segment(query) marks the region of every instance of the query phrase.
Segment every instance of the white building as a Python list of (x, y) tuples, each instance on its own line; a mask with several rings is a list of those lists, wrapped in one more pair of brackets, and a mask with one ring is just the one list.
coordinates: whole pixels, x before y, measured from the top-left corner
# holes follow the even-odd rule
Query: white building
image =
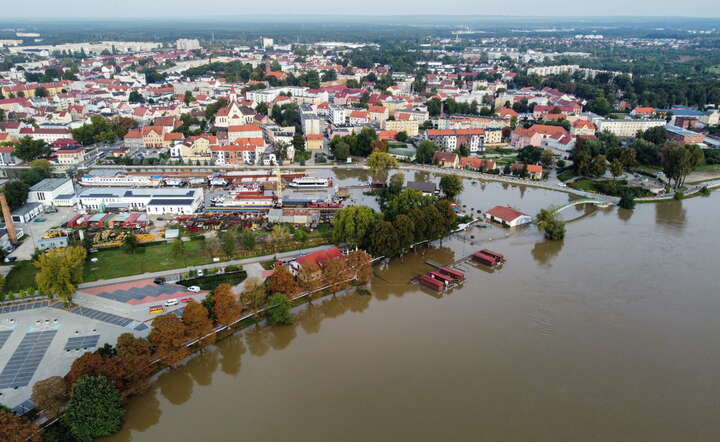
[(599, 132), (607, 131), (619, 137), (635, 137), (638, 131), (644, 131), (651, 128), (659, 126), (665, 126), (667, 122), (663, 119), (602, 119), (597, 124)]
[(128, 187), (157, 187), (161, 185), (163, 178), (159, 175), (139, 175), (129, 174), (124, 171), (109, 169), (97, 169), (90, 171), (82, 176), (79, 181), (79, 184), (85, 186), (105, 186)]
[(179, 50), (193, 50), (201, 48), (200, 43), (198, 39), (177, 39), (176, 42), (176, 48)]
[(122, 188), (88, 188), (81, 191), (78, 196), (79, 209), (84, 212), (110, 208), (134, 211), (144, 211), (149, 214), (155, 215), (162, 214), (191, 214), (196, 212), (203, 203), (203, 190), (199, 188), (188, 189), (166, 188), (144, 189)]
[(61, 178), (47, 178), (32, 186), (29, 191), (27, 201), (31, 203), (39, 203), (45, 206), (54, 206), (57, 198), (63, 196), (74, 195), (75, 192), (73, 184), (71, 179)]
[(273, 47), (274, 45), (274, 41), (272, 38), (262, 37), (261, 37), (260, 41), (263, 49), (268, 49)]

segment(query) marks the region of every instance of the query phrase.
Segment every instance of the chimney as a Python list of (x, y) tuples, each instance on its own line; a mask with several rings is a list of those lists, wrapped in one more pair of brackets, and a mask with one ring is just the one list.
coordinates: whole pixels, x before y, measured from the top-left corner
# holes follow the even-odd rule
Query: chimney
[(5, 223), (10, 241), (13, 245), (17, 245), (17, 235), (15, 227), (13, 223), (10, 209), (4, 194), (0, 193), (0, 205), (2, 209), (2, 212)]

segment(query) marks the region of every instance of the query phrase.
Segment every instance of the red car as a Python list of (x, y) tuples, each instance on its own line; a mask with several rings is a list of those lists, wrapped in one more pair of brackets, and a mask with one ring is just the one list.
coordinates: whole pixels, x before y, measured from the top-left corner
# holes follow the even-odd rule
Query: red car
[(182, 298), (180, 301), (184, 303), (187, 303), (191, 301), (193, 299), (191, 298)]

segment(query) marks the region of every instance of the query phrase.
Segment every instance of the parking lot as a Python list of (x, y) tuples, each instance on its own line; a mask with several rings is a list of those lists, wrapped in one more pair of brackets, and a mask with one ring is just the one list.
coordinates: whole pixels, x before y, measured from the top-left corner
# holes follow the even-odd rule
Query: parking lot
[[(64, 208), (58, 208), (57, 213), (43, 213), (29, 223), (20, 224), (16, 224), (16, 228), (22, 229), (25, 236), (19, 246), (7, 256), (14, 257), (18, 260), (30, 260), (36, 247), (36, 241), (53, 228), (59, 227), (65, 222), (73, 216), (75, 212), (73, 208)], [(36, 221), (40, 219), (44, 221)]]
[(121, 333), (132, 332), (140, 336), (147, 335), (149, 328), (136, 329), (138, 322), (132, 321), (126, 326), (110, 323), (105, 320), (62, 310), (54, 301), (49, 305), (45, 302), (26, 309), (0, 309), (0, 403), (12, 409), (26, 402), (31, 397), (33, 384), (51, 376), (63, 376), (69, 369), (73, 361), (85, 352), (92, 351), (106, 343), (114, 344)]

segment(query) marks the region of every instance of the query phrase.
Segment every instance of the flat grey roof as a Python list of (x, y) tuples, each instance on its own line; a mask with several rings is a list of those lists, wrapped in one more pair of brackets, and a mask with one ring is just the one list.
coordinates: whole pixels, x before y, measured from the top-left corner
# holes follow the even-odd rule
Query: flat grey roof
[(67, 178), (46, 178), (32, 186), (29, 191), (53, 191), (67, 182), (71, 180)]
[(153, 199), (149, 201), (148, 206), (171, 206), (184, 205), (189, 206), (193, 204), (194, 200), (192, 199)]
[(21, 216), (25, 215), (33, 211), (39, 206), (42, 205), (39, 203), (27, 203), (24, 205), (12, 212), (12, 215)]

